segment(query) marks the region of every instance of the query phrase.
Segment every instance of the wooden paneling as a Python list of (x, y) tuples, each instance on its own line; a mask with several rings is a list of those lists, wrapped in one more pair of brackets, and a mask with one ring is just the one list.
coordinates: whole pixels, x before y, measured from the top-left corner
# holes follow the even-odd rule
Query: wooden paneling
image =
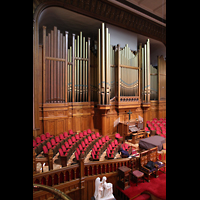
[(151, 101), (150, 114), (150, 119), (157, 118), (158, 118), (158, 101)]
[(71, 129), (74, 131), (79, 132), (84, 130), (93, 128), (93, 119), (94, 107), (91, 103), (87, 102), (76, 102), (74, 103), (56, 103), (58, 104), (49, 103), (43, 104), (43, 108), (41, 105), (40, 108), (40, 128), (42, 131), (41, 130), (40, 134), (48, 132), (53, 135), (58, 135), (62, 133)]

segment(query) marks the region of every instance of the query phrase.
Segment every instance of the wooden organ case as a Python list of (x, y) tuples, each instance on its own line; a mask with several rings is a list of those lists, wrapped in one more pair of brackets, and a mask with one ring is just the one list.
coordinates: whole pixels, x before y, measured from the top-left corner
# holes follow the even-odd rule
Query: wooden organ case
[[(131, 50), (127, 43), (123, 48), (118, 43), (115, 47), (110, 44), (110, 33), (103, 22), (98, 30), (97, 41), (90, 41), (90, 37), (86, 38), (82, 32), (78, 35), (73, 34), (66, 31), (63, 34), (55, 25), (53, 29), (47, 32), (45, 26), (43, 26), (43, 44), (40, 48), (40, 60), (42, 61), (40, 67), (40, 76), (38, 79), (40, 83), (39, 94), (39, 116), (40, 130), (35, 136), (48, 132), (52, 135), (58, 135), (70, 129), (76, 132), (80, 132), (89, 128), (98, 130), (103, 135), (108, 135), (114, 138), (114, 134), (118, 131), (122, 135), (127, 136), (133, 134), (132, 140), (134, 144), (136, 139), (134, 130), (128, 130), (131, 125), (137, 128), (142, 125), (144, 129), (147, 120), (150, 120), (149, 110), (150, 104), (150, 42), (149, 38), (143, 48), (140, 43), (138, 51)], [(126, 112), (130, 109), (132, 110), (131, 119), (142, 117), (145, 124), (138, 122), (128, 122)], [(96, 45), (96, 53), (92, 52), (91, 43)], [(120, 118), (121, 122), (127, 123), (119, 123), (117, 127), (114, 122)]]

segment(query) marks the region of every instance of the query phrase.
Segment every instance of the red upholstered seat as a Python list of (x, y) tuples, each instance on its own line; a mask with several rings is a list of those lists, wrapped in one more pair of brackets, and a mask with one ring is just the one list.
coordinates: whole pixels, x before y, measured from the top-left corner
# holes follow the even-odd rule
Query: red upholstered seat
[(44, 154), (48, 154), (48, 150), (46, 146), (44, 144), (43, 148), (43, 152)]
[(79, 134), (80, 139), (81, 138), (83, 137), (83, 133), (81, 131)]
[(87, 131), (84, 130), (83, 132), (83, 136), (86, 136), (87, 135)]
[(63, 152), (66, 153), (70, 150), (69, 149), (67, 150), (65, 146), (66, 145), (62, 145), (61, 147)]
[(83, 147), (83, 151), (85, 151), (86, 150), (86, 146), (84, 142), (85, 141), (81, 141), (81, 146)]
[(96, 145), (93, 146), (93, 147), (96, 153), (99, 154), (99, 151), (101, 150), (97, 149)]
[(91, 154), (92, 155), (92, 159), (95, 160), (99, 159), (99, 155), (96, 154), (95, 155), (93, 151)]
[(80, 153), (80, 150), (81, 149), (77, 148), (76, 151), (79, 157)]
[(112, 149), (112, 147), (110, 143), (108, 146), (108, 147), (111, 151)]
[(87, 133), (89, 134), (93, 132), (89, 129), (87, 129)]
[(159, 136), (166, 138), (166, 135), (162, 134)]
[(72, 146), (73, 144), (71, 139), (68, 139), (68, 142), (69, 146)]
[(91, 138), (92, 136), (92, 140), (95, 140), (96, 138), (95, 134), (92, 134)]
[(33, 138), (33, 148), (38, 146), (35, 140)]
[(105, 137), (101, 137), (103, 138), (101, 139), (103, 144), (106, 143)]
[(74, 134), (72, 130), (70, 128), (69, 132), (69, 136), (70, 135)]
[(65, 139), (63, 135), (64, 134), (60, 134), (59, 136), (60, 140), (64, 140)]
[(76, 141), (78, 141), (80, 139), (79, 134), (76, 134), (75, 137)]
[(159, 131), (160, 130), (156, 131), (156, 134), (160, 135), (162, 133)]
[(100, 146), (98, 142), (95, 143), (95, 144), (98, 150), (99, 148), (100, 150)]
[(64, 154), (61, 148), (59, 148), (59, 152), (60, 156), (64, 156)]
[(122, 138), (123, 137), (119, 135), (121, 134), (117, 133), (115, 134), (115, 138), (120, 139), (118, 138)]
[(75, 136), (72, 136), (71, 139), (73, 144), (77, 142), (76, 141)]
[(96, 138), (100, 137), (100, 136), (99, 132), (97, 132), (95, 133), (96, 137)]
[(65, 143), (64, 143), (66, 148), (69, 149), (72, 147), (68, 145), (70, 144), (66, 141)]
[(118, 142), (116, 138), (114, 141), (115, 146), (119, 145), (118, 144)]
[(44, 142), (46, 139), (46, 137), (43, 133), (40, 137), (42, 142)]
[(57, 137), (56, 135), (55, 140), (55, 141), (57, 145), (60, 141), (61, 142), (58, 135)]
[(88, 136), (88, 140), (90, 144), (92, 141), (92, 140), (91, 136)]
[(110, 140), (109, 136), (106, 135), (105, 138), (106, 141)]
[(112, 152), (111, 152), (109, 148), (107, 148), (107, 152), (105, 153), (107, 153), (107, 157), (110, 158), (114, 158), (114, 156)]
[(75, 152), (75, 157), (77, 161), (79, 160), (79, 156), (77, 152)]
[(63, 134), (65, 139), (66, 138), (69, 136), (67, 132), (64, 132)]
[(152, 127), (149, 129), (153, 131), (154, 130), (156, 129), (152, 126)]
[(156, 130), (159, 131), (160, 131), (160, 127), (156, 127)]
[(86, 146), (90, 145), (89, 144), (89, 142), (87, 138), (86, 137), (84, 141)]
[(138, 170), (134, 170), (132, 173), (134, 176), (139, 178), (140, 177), (144, 175), (144, 173)]
[(98, 142), (100, 147), (103, 146), (103, 145), (101, 138)]
[(165, 130), (166, 132), (166, 127), (162, 126), (164, 127), (161, 127), (161, 130), (164, 131)]
[(50, 142), (47, 142), (46, 144), (48, 149), (52, 149), (56, 148), (56, 146), (52, 146)]
[(47, 139), (52, 137), (54, 136), (49, 134), (51, 133), (48, 132), (46, 133), (45, 134), (45, 135)]
[(49, 140), (51, 141), (51, 145), (54, 146), (58, 145), (57, 144), (54, 139)]
[(36, 139), (36, 143), (39, 144), (41, 143), (41, 141), (40, 137), (37, 137)]
[(83, 148), (81, 144), (78, 145), (79, 150), (83, 151)]
[(114, 142), (111, 142), (111, 145), (114, 150), (115, 146)]

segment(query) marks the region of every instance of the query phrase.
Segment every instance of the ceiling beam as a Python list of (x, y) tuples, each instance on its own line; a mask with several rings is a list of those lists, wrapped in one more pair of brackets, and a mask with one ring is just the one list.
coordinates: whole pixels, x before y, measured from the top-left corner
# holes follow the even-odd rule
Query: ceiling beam
[(154, 12), (167, 3), (165, 1), (164, 3), (155, 8), (153, 11)]

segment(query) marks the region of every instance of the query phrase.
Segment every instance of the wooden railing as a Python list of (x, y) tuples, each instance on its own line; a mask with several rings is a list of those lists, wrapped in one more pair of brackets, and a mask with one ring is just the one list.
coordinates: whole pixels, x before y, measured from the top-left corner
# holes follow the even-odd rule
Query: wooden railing
[[(84, 163), (84, 157), (81, 157), (78, 164), (75, 164), (68, 167), (64, 167), (56, 170), (49, 170), (51, 171), (35, 174), (33, 174), (33, 183), (36, 184), (40, 184), (54, 187), (59, 189), (61, 188), (65, 188), (64, 190), (66, 194), (77, 191), (79, 192), (80, 191), (84, 193), (83, 191), (87, 189), (85, 185), (87, 181), (94, 181), (97, 176), (101, 176), (99, 177), (106, 176), (108, 177), (113, 176), (118, 177), (118, 168), (122, 166), (126, 166), (130, 168), (134, 167), (135, 169), (136, 165), (136, 160), (134, 160), (134, 162), (131, 167), (131, 163), (130, 158), (116, 159), (103, 161), (99, 161)], [(38, 199), (36, 198), (43, 194), (41, 193), (40, 195), (38, 191), (33, 191), (33, 199)], [(84, 199), (85, 194), (80, 196), (80, 199)], [(91, 189), (93, 193), (93, 188), (91, 188)], [(90, 197), (86, 196), (88, 197), (86, 198), (92, 198)]]
[(67, 200), (72, 200), (69, 196), (57, 189), (53, 188), (49, 186), (46, 186), (38, 184), (33, 184), (33, 189), (38, 190), (43, 190), (49, 192), (53, 194), (55, 199), (60, 200), (60, 199)]

